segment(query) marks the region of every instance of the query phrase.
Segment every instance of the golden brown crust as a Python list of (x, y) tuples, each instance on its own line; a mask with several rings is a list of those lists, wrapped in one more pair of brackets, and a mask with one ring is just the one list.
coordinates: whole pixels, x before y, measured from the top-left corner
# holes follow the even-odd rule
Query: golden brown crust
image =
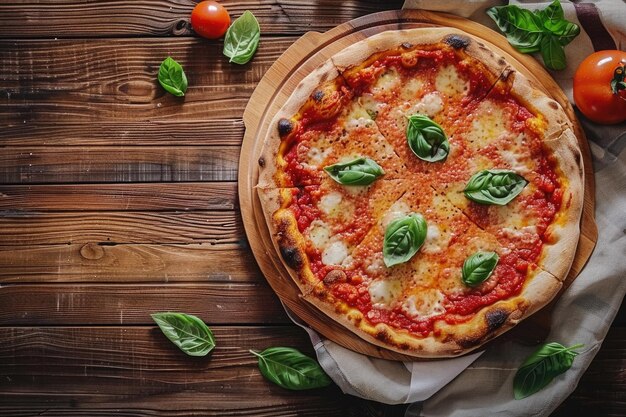
[(269, 132), (259, 157), (259, 175), (258, 186), (262, 188), (273, 187), (287, 187), (292, 186), (280, 173), (285, 164), (281, 155), (281, 147), (296, 130), (299, 122), (298, 117), (301, 108), (310, 100), (312, 95), (325, 83), (331, 83), (340, 76), (332, 61), (328, 60), (307, 75), (295, 89), (292, 94), (270, 123)]
[(545, 146), (549, 148), (558, 163), (557, 171), (565, 189), (560, 209), (557, 213), (553, 222), (546, 232), (547, 238), (539, 265), (546, 270), (561, 280), (565, 280), (574, 258), (580, 234), (580, 219), (582, 214), (584, 195), (584, 171), (581, 153), (579, 149), (576, 137), (570, 129), (565, 129), (557, 139), (545, 142)]

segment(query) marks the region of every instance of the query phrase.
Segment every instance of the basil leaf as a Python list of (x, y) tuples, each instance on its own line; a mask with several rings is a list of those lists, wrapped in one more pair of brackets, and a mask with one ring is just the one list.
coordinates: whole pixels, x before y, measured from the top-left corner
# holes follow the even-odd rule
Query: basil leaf
[(541, 44), (541, 54), (546, 67), (555, 70), (563, 70), (566, 66), (566, 58), (564, 49), (555, 36), (547, 35), (543, 37)]
[(558, 343), (553, 342), (542, 345), (530, 356), (526, 359), (517, 372), (513, 382), (515, 399), (522, 399), (531, 395), (537, 392), (546, 386), (557, 376), (569, 369), (573, 363), (574, 357), (579, 354), (573, 350), (583, 347), (581, 343), (568, 348)]
[(406, 262), (414, 256), (424, 243), (427, 232), (427, 223), (420, 214), (414, 213), (409, 214), (409, 215), (391, 222), (387, 227), (385, 232), (383, 246), (383, 259), (386, 266), (389, 267)]
[(169, 56), (161, 63), (158, 74), (158, 81), (165, 90), (176, 96), (184, 96), (188, 86), (187, 78), (181, 65)]
[(499, 256), (494, 252), (483, 252), (479, 251), (468, 257), (465, 261), (462, 268), (462, 281), (469, 286), (476, 286), (487, 280), (493, 272), (499, 260)]
[(564, 19), (564, 13), (559, 0), (554, 0), (547, 8), (540, 10), (535, 11), (543, 23), (544, 27), (549, 29), (551, 24), (559, 21)]
[(263, 376), (272, 382), (284, 388), (292, 390), (303, 390), (324, 387), (330, 385), (332, 381), (330, 379), (315, 360), (295, 349), (287, 347), (270, 347), (259, 353), (250, 350), (251, 353), (258, 357), (258, 366)]
[(260, 38), (260, 27), (256, 18), (251, 12), (246, 10), (240, 17), (235, 20), (227, 30), (224, 41), (223, 54), (230, 58), (229, 62), (233, 62), (239, 64), (245, 64), (250, 61), (257, 50)]
[(580, 28), (575, 24), (566, 20), (564, 17), (564, 13), (561, 5), (559, 1), (555, 0), (545, 9), (537, 11), (536, 12), (542, 22), (542, 24), (548, 33), (555, 35), (558, 39), (560, 44), (564, 46), (571, 42), (580, 32)]
[(543, 26), (540, 17), (528, 10), (513, 5), (511, 6), (498, 6), (489, 8), (487, 11), (488, 16), (492, 18), (498, 27), (505, 35), (510, 44), (523, 53), (539, 52), (541, 39), (543, 35)]
[(213, 335), (211, 331), (202, 320), (195, 316), (183, 313), (169, 312), (162, 312), (150, 315), (157, 324), (166, 337), (188, 355), (193, 356), (206, 356), (215, 347), (215, 343)]
[(341, 184), (346, 185), (368, 185), (372, 183), (380, 176), (384, 174), (384, 170), (374, 161), (368, 158), (358, 158), (345, 163), (339, 163), (324, 167), (324, 169), (332, 179)]
[(477, 203), (489, 205), (498, 205), (502, 206), (507, 204), (520, 194), (523, 189), (528, 183), (526, 179), (513, 171), (493, 169), (480, 171), (472, 176), (464, 189), (464, 193), (467, 198)]
[(430, 162), (435, 162), (445, 160), (449, 152), (449, 142), (441, 126), (432, 120), (427, 116), (418, 114), (408, 117), (407, 133), (406, 131), (408, 144), (413, 153), (420, 159)]

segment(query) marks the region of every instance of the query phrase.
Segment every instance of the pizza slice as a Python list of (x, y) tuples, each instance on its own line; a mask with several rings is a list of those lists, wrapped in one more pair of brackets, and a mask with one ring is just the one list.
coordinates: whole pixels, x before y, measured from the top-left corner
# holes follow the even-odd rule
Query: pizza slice
[[(304, 298), (344, 325), (357, 328), (357, 332), (370, 342), (402, 352), (408, 351), (419, 352), (426, 356), (451, 356), (477, 347), (487, 340), (506, 330), (535, 311), (557, 292), (561, 283), (550, 274), (532, 265), (521, 263), (517, 255), (501, 245), (495, 237), (477, 227), (444, 197), (433, 190), (419, 174), (411, 179), (414, 185), (386, 210), (360, 244), (354, 249), (352, 259), (340, 269), (334, 269), (328, 273), (333, 279), (325, 280)], [(390, 239), (389, 230), (412, 216), (420, 216), (424, 235), (423, 242), (416, 253), (406, 261), (390, 265), (387, 249)], [(497, 260), (488, 276), (476, 277), (477, 267), (464, 267), (470, 258), (489, 256)], [(395, 238), (402, 245), (402, 239)]]
[(403, 164), (390, 145), (380, 133), (370, 114), (357, 100), (353, 100), (352, 93), (329, 60), (304, 79), (287, 103), (270, 124), (270, 136), (271, 146), (266, 146), (259, 161), (261, 167), (259, 184), (263, 187), (294, 187), (320, 184), (325, 177), (324, 168), (338, 164), (347, 164), (361, 158), (368, 158), (381, 167), (385, 179), (393, 179), (400, 178), (405, 169)]
[[(332, 59), (346, 82), (359, 97), (360, 102), (372, 116), (381, 132), (392, 145), (407, 167), (414, 172), (431, 172), (445, 161), (449, 148), (455, 145), (454, 133), (458, 121), (488, 93), (506, 66), (504, 61), (485, 49), (478, 41), (466, 35), (457, 34), (449, 29), (432, 28), (425, 33), (424, 29), (385, 33), (375, 36), (340, 53)], [(443, 129), (448, 137), (440, 136), (438, 144), (407, 141), (407, 133), (423, 116), (429, 119), (431, 127)], [(364, 61), (356, 66), (350, 64), (358, 61), (359, 55), (363, 56)]]
[(320, 184), (300, 187), (284, 188), (258, 188), (259, 195), (264, 208), (271, 234), (279, 252), (291, 275), (304, 294), (332, 277), (331, 270), (347, 270), (346, 265), (351, 264), (351, 254), (385, 210), (404, 192), (406, 185), (400, 180), (378, 180), (367, 186), (348, 186), (337, 183), (328, 176)]
[(526, 261), (540, 264), (552, 274), (565, 278), (575, 252), (579, 219), (571, 216), (580, 216), (583, 195), (582, 182), (582, 162), (575, 135), (559, 115), (565, 113), (550, 111), (559, 105), (544, 95), (533, 93), (531, 84), (519, 74), (509, 72), (507, 77), (503, 77), (483, 100), (459, 122), (455, 135), (459, 145), (451, 148), (447, 163), (438, 167), (432, 178), (432, 184), (481, 228), (496, 236), (504, 245), (520, 254)]

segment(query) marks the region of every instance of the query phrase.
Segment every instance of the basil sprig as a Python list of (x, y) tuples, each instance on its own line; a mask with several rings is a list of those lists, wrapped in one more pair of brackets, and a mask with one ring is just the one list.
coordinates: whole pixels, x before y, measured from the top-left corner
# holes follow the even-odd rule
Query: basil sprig
[(327, 172), (330, 177), (337, 182), (344, 185), (368, 185), (374, 182), (379, 177), (384, 174), (384, 170), (373, 160), (368, 158), (358, 158), (351, 161), (343, 163), (339, 163), (324, 167), (324, 171)]
[(571, 367), (574, 359), (579, 354), (573, 350), (583, 347), (581, 343), (568, 348), (555, 342), (542, 345), (531, 355), (526, 359), (517, 372), (513, 382), (515, 399), (522, 399), (531, 395), (537, 392), (546, 386), (557, 376), (563, 373)]
[(441, 126), (425, 115), (419, 114), (408, 117), (408, 122), (406, 134), (409, 147), (416, 156), (424, 161), (433, 162), (441, 161), (447, 158), (449, 151), (449, 143), (446, 135)]
[(494, 252), (485, 252), (479, 251), (468, 257), (465, 261), (462, 268), (462, 281), (469, 286), (476, 286), (487, 280), (493, 272), (499, 260), (499, 256)]
[(260, 38), (260, 26), (255, 16), (250, 11), (246, 10), (240, 17), (235, 20), (227, 30), (224, 41), (223, 53), (226, 57), (230, 58), (229, 62), (233, 62), (239, 64), (245, 64), (250, 61), (257, 50)]
[(507, 204), (520, 194), (528, 182), (525, 178), (513, 171), (507, 170), (493, 169), (491, 170), (483, 170), (478, 172), (471, 177), (464, 190), (464, 193), (467, 198), (477, 203), (489, 205), (498, 205), (502, 206)]
[(188, 86), (187, 78), (181, 65), (169, 56), (161, 63), (158, 74), (158, 81), (165, 90), (176, 96), (184, 96)]
[(285, 347), (270, 347), (259, 353), (250, 350), (251, 353), (258, 357), (258, 366), (263, 376), (272, 382), (284, 388), (292, 390), (303, 390), (324, 387), (330, 385), (332, 381), (330, 379), (315, 360), (293, 348)]
[(215, 341), (212, 333), (208, 326), (200, 319), (196, 316), (183, 313), (169, 312), (153, 313), (151, 316), (168, 339), (172, 342), (188, 355), (193, 356), (206, 356), (215, 346)]
[(562, 70), (566, 67), (565, 55), (563, 47), (571, 42), (580, 32), (580, 28), (575, 24), (566, 20), (559, 0), (555, 0), (547, 8), (533, 12), (514, 5), (490, 7), (486, 13), (493, 19), (499, 28), (506, 36), (510, 44), (522, 53), (529, 53), (540, 52), (546, 66), (554, 70)]
[(422, 215), (416, 213), (412, 213), (402, 218), (397, 219), (388, 225), (385, 232), (383, 246), (383, 259), (386, 266), (389, 267), (406, 262), (412, 258), (422, 246), (425, 240), (427, 232), (427, 224)]

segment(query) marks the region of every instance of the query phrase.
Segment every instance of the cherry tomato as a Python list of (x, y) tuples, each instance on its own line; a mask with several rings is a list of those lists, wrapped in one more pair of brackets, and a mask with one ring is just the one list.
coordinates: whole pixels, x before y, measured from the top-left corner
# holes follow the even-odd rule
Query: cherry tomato
[(226, 9), (220, 4), (214, 1), (202, 1), (195, 6), (191, 15), (191, 23), (192, 27), (197, 34), (203, 37), (211, 39), (216, 39), (222, 36), (227, 30), (230, 24), (230, 17)]
[(625, 80), (626, 52), (617, 50), (607, 50), (593, 53), (580, 64), (574, 76), (573, 94), (576, 105), (583, 114), (593, 121), (606, 124), (618, 123), (626, 120), (626, 87)]

